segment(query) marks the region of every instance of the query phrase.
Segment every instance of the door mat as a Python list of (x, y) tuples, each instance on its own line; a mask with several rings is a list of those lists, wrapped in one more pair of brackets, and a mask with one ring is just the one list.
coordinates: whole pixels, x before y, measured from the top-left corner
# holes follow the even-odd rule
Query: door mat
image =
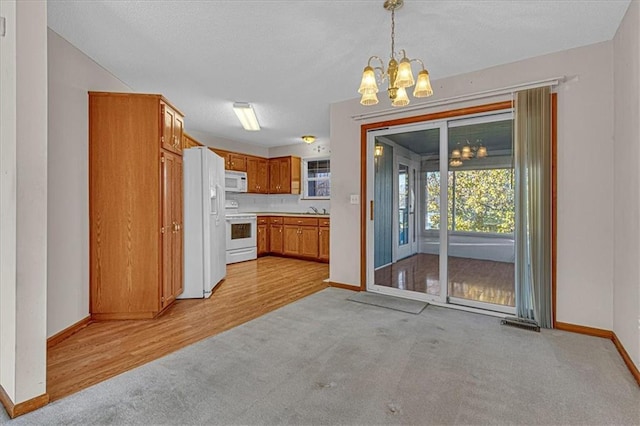
[(400, 311), (413, 314), (418, 314), (429, 304), (425, 302), (378, 294), (369, 292), (358, 292), (347, 298), (347, 300), (381, 307)]

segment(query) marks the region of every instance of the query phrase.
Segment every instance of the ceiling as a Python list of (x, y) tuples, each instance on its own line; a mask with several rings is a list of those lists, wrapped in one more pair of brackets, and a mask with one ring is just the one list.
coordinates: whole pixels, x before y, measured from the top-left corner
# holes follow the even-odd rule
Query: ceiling
[[(230, 1), (88, 1), (48, 0), (48, 22), (50, 27), (137, 92), (161, 93), (185, 113), (185, 129), (264, 147), (302, 143), (300, 135), (315, 134), (321, 143), (329, 141), (329, 105), (334, 102), (356, 98), (362, 70), (371, 54), (387, 59), (390, 52), (390, 13), (382, 9), (383, 0)], [(396, 14), (396, 49), (406, 49), (408, 56), (422, 59), (434, 80), (553, 52), (612, 39), (631, 0), (613, 0), (443, 1), (405, 0), (405, 5)], [(233, 102), (248, 102), (253, 105), (262, 128), (260, 132), (247, 132), (242, 129), (231, 107)]]

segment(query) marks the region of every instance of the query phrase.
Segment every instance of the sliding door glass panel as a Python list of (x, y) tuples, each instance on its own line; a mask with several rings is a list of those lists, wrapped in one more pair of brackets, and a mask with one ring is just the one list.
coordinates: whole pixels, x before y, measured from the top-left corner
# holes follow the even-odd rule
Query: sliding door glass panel
[(448, 302), (510, 313), (515, 305), (515, 253), (514, 236), (515, 214), (513, 154), (513, 119), (506, 120), (483, 122), (477, 119), (464, 123), (456, 123), (448, 129), (448, 182), (447, 186), (448, 202), (448, 245), (447, 250)]
[(441, 128), (445, 128), (443, 123), (430, 123), (419, 126), (408, 126), (384, 130), (382, 135), (372, 137), (370, 150), (373, 156), (373, 238), (373, 261), (372, 284), (367, 290), (423, 300), (439, 300), (444, 296), (440, 276), (440, 255), (439, 214), (436, 207), (435, 213), (429, 210), (433, 205), (427, 199), (437, 198), (438, 188), (429, 188), (428, 173), (436, 172), (431, 178), (439, 176), (440, 142)]

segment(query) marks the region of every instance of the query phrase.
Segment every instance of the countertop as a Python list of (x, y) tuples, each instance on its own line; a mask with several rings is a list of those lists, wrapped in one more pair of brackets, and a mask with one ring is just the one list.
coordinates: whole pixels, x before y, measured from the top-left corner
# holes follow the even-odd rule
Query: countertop
[(329, 214), (302, 213), (289, 212), (254, 212), (258, 216), (268, 216), (291, 217), (302, 217), (321, 218), (326, 219), (331, 218)]

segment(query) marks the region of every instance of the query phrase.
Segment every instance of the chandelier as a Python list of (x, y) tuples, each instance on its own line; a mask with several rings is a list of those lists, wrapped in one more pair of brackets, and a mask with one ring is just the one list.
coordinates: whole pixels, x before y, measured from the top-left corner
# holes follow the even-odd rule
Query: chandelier
[[(376, 78), (376, 70), (378, 74), (377, 78), (380, 83), (388, 81), (388, 95), (394, 107), (401, 107), (410, 104), (406, 89), (414, 86), (414, 80), (410, 62), (418, 62), (422, 68), (418, 75), (413, 94), (415, 98), (426, 97), (433, 95), (428, 72), (420, 59), (408, 59), (404, 49), (400, 49), (401, 56), (396, 54), (395, 49), (395, 10), (402, 7), (404, 0), (385, 0), (384, 5), (385, 10), (391, 11), (391, 49), (390, 60), (385, 71), (384, 63), (379, 56), (370, 56), (367, 65), (364, 69), (360, 87), (358, 91), (362, 96), (360, 103), (366, 106), (374, 105), (379, 102), (377, 97), (378, 89)], [(380, 62), (380, 67), (372, 67), (371, 62), (375, 59)]]
[(449, 163), (450, 167), (458, 167), (462, 165), (464, 160), (465, 161), (475, 157), (479, 159), (487, 157), (488, 153), (486, 147), (482, 145), (482, 141), (478, 139), (473, 146), (467, 139), (465, 144), (461, 148), (459, 141), (456, 148), (452, 150), (451, 155), (451, 159)]

